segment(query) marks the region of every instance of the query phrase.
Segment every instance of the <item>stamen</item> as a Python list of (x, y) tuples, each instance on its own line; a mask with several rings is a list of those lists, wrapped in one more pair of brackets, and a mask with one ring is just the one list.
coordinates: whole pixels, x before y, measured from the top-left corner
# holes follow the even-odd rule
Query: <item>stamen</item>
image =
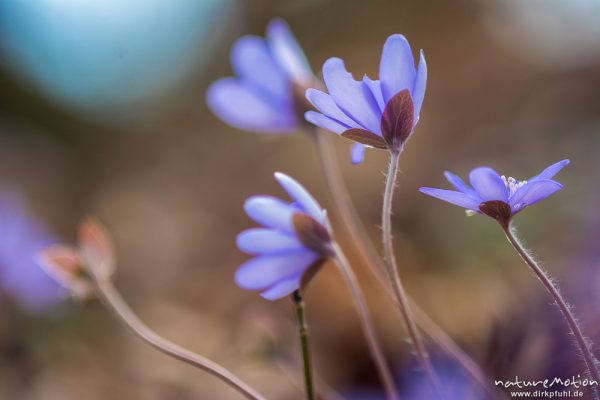
[(519, 181), (512, 177), (507, 177), (503, 175), (502, 174), (501, 178), (509, 191), (509, 197), (515, 194), (516, 191), (520, 188), (527, 184), (527, 180)]

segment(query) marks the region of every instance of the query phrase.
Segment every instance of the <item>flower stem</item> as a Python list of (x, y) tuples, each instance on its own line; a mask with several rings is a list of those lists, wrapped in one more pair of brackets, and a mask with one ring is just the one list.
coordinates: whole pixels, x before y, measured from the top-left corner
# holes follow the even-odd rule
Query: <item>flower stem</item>
[(368, 346), (374, 361), (387, 396), (388, 400), (399, 400), (397, 389), (389, 367), (386, 362), (384, 354), (374, 329), (369, 310), (364, 299), (364, 296), (353, 271), (344, 253), (337, 243), (333, 243), (333, 256), (344, 279), (351, 292)]
[(167, 340), (160, 336), (143, 323), (125, 302), (110, 280), (94, 277), (97, 289), (101, 298), (110, 311), (111, 311), (134, 333), (145, 342), (156, 349), (172, 357), (202, 370), (218, 378), (242, 394), (248, 399), (255, 400), (265, 400), (265, 398), (231, 372), (220, 365), (206, 358), (181, 347)]
[(400, 151), (390, 151), (390, 159), (384, 195), (382, 214), (382, 233), (384, 252), (384, 256), (387, 262), (389, 279), (392, 283), (392, 286), (407, 332), (412, 343), (418, 360), (426, 374), (433, 388), (438, 395), (441, 393), (437, 378), (432, 366), (422, 338), (414, 321), (408, 298), (400, 278), (393, 249), (392, 236), (392, 225), (391, 221), (392, 209), (392, 203), (398, 169), (398, 165), (400, 156)]
[[(325, 179), (335, 206), (335, 211), (339, 213), (341, 225), (350, 237), (355, 248), (373, 276), (399, 308), (400, 306), (388, 281), (386, 269), (381, 260), (354, 207), (338, 165), (337, 158), (330, 139), (331, 134), (317, 129), (309, 135), (313, 138)], [(478, 384), (484, 390), (491, 396), (495, 393), (491, 388), (488, 380), (482, 370), (472, 358), (466, 353), (407, 295), (414, 315), (414, 320), (424, 333), (460, 365)]]
[(345, 184), (342, 174), (338, 165), (337, 157), (330, 138), (331, 134), (318, 129), (312, 135), (319, 158), (328, 189), (335, 205), (335, 209), (339, 214), (343, 226), (351, 238), (362, 258), (366, 261), (369, 268), (383, 286), (387, 286), (385, 275), (386, 275), (385, 268), (381, 262), (379, 256), (358, 216)]
[(306, 400), (315, 400), (312, 367), (311, 357), (309, 343), (309, 335), (305, 317), (305, 305), (302, 296), (298, 290), (293, 293), (292, 298), (295, 307), (297, 322), (298, 334), (299, 334), (303, 364)]
[[(541, 267), (537, 263), (520, 242), (516, 236), (516, 230), (510, 225), (503, 229), (507, 239), (519, 255), (531, 269), (536, 276), (552, 297), (566, 321), (573, 335), (580, 350), (591, 378), (600, 384), (600, 375), (598, 371), (596, 359), (591, 351), (589, 341), (585, 338), (575, 317), (572, 311), (560, 293), (557, 285)], [(597, 388), (592, 386), (595, 400), (599, 398)]]

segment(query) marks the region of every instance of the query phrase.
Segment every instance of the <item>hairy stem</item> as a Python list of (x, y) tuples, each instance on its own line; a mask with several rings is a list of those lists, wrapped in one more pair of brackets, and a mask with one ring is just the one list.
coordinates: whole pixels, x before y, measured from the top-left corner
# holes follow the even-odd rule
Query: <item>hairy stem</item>
[(384, 256), (387, 262), (389, 279), (392, 283), (392, 288), (400, 309), (401, 315), (409, 337), (413, 345), (418, 360), (426, 374), (432, 386), (438, 395), (441, 393), (438, 382), (422, 338), (414, 320), (407, 295), (400, 278), (393, 249), (391, 215), (392, 217), (392, 203), (398, 169), (400, 151), (390, 151), (390, 160), (384, 195), (382, 214), (382, 235), (384, 252)]
[[(337, 158), (331, 142), (330, 133), (317, 129), (312, 136), (320, 161), (325, 179), (333, 201), (336, 206), (335, 210), (339, 215), (342, 223), (340, 224), (350, 237), (353, 245), (368, 268), (370, 272), (384, 289), (387, 295), (400, 307), (392, 288), (388, 281), (386, 269), (382, 262), (353, 205), (339, 168)], [(417, 324), (425, 334), (461, 366), (478, 384), (484, 390), (491, 396), (493, 392), (485, 375), (477, 363), (456, 344), (411, 298), (407, 296)]]
[[(557, 286), (549, 276), (537, 263), (520, 242), (516, 236), (516, 230), (511, 226), (503, 227), (506, 238), (526, 264), (530, 267), (533, 272), (552, 297), (566, 321), (574, 337), (584, 359), (588, 371), (591, 378), (600, 384), (600, 376), (597, 366), (597, 362), (590, 349), (590, 344), (584, 336), (576, 319), (572, 311), (562, 296)], [(594, 398), (598, 400), (598, 393), (597, 388), (593, 387)]]
[(257, 400), (265, 400), (265, 398), (231, 372), (220, 365), (206, 358), (181, 347), (160, 336), (142, 322), (126, 303), (110, 280), (96, 278), (95, 281), (100, 297), (108, 308), (134, 333), (145, 342), (159, 351), (179, 360), (202, 370), (218, 378), (234, 389), (238, 391), (248, 399)]
[(293, 293), (292, 298), (295, 308), (297, 321), (297, 325), (301, 348), (301, 352), (303, 361), (304, 381), (305, 385), (305, 392), (307, 400), (314, 400), (315, 398), (313, 380), (312, 365), (309, 344), (309, 335), (305, 317), (305, 305), (302, 296), (298, 290)]
[(399, 400), (397, 389), (391, 372), (376, 334), (367, 305), (357, 279), (344, 253), (337, 243), (333, 243), (333, 256), (344, 279), (351, 292), (358, 314), (367, 343), (386, 393), (388, 400)]

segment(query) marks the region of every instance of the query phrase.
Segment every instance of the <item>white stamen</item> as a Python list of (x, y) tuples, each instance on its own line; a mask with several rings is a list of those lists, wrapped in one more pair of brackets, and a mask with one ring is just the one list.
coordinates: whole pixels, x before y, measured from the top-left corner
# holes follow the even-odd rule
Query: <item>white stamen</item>
[(507, 177), (503, 175), (501, 178), (509, 191), (509, 197), (513, 196), (517, 190), (527, 184), (527, 180), (519, 181), (512, 177)]

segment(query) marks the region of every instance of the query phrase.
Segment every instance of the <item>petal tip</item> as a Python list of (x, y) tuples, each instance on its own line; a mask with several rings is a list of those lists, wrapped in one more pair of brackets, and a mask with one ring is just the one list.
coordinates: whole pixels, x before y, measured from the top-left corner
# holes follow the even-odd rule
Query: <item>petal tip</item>
[(324, 74), (326, 69), (327, 70), (331, 68), (342, 67), (345, 71), (345, 64), (343, 60), (341, 58), (337, 57), (331, 57), (324, 62), (323, 66)]
[(265, 292), (261, 293), (260, 292), (260, 296), (264, 299), (269, 301), (273, 301), (278, 300), (278, 298), (274, 298)]
[(244, 283), (244, 278), (242, 273), (241, 268), (238, 268), (235, 273), (234, 276), (234, 281), (236, 284), (238, 286), (243, 289), (248, 289)]
[(221, 93), (223, 86), (235, 78), (228, 77), (224, 77), (218, 79), (211, 83), (206, 91), (205, 96), (205, 100), (211, 109), (215, 103), (219, 100), (219, 94)]
[(281, 185), (282, 181), (288, 181), (292, 179), (290, 176), (284, 173), (277, 171), (273, 173), (273, 176)]
[(357, 143), (352, 146), (351, 151), (351, 162), (353, 165), (357, 165), (361, 164), (364, 160), (365, 146)]
[[(261, 37), (256, 35), (246, 35), (237, 39), (233, 44), (231, 48), (231, 63), (235, 66), (238, 57), (241, 57), (245, 50), (249, 47), (253, 47), (259, 43), (264, 44), (265, 40)], [(243, 62), (243, 57), (239, 60)]]
[(245, 252), (244, 240), (246, 236), (246, 230), (245, 230), (237, 234), (235, 241), (237, 247), (240, 251)]
[(275, 17), (270, 20), (267, 26), (267, 32), (269, 33), (275, 30), (288, 30), (289, 32), (289, 25), (284, 19), (279, 17)]
[(318, 93), (320, 92), (323, 93), (317, 89), (313, 88), (308, 88), (305, 92), (305, 98), (314, 105), (314, 96), (319, 94)]
[(244, 202), (243, 207), (244, 211), (249, 215), (251, 211), (256, 205), (258, 203), (261, 201), (262, 197), (258, 195), (254, 195), (247, 198)]
[(387, 44), (392, 42), (399, 41), (406, 43), (408, 43), (408, 41), (404, 35), (399, 33), (395, 33), (395, 34), (390, 35), (386, 40), (384, 45), (388, 45)]
[[(419, 56), (419, 63), (418, 67), (426, 69), (427, 65), (425, 54), (425, 51), (422, 49), (420, 49)], [(426, 71), (425, 72), (426, 74)]]
[(305, 120), (315, 125), (317, 125), (316, 119), (317, 121), (317, 115), (322, 115), (321, 113), (311, 110), (304, 112), (304, 116)]

